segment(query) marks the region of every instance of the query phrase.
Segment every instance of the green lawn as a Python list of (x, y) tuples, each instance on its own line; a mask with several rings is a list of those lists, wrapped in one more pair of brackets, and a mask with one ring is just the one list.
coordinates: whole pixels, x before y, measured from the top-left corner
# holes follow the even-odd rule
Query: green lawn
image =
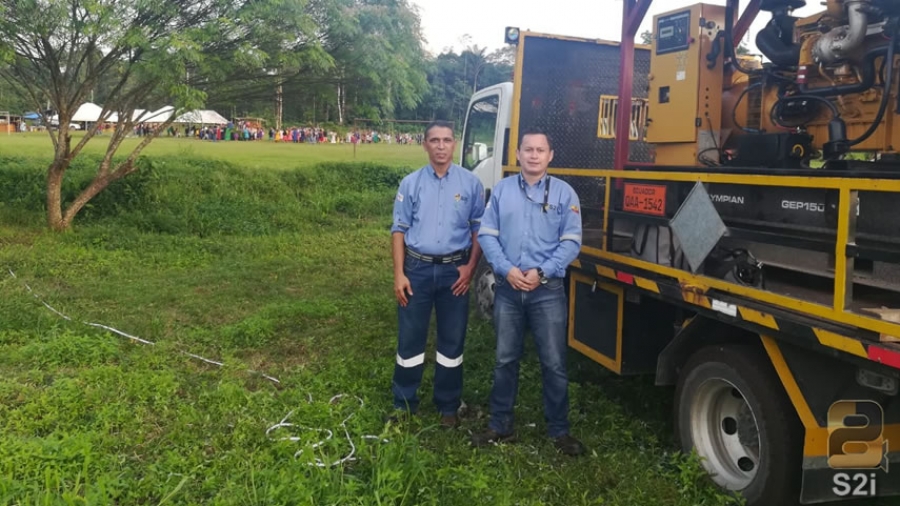
[[(202, 157), (229, 161), (242, 167), (287, 170), (323, 162), (347, 162), (373, 160), (392, 165), (422, 165), (427, 161), (423, 148), (417, 145), (362, 144), (355, 147), (351, 144), (319, 144), (315, 145), (271, 142), (267, 140), (247, 142), (214, 142), (191, 139), (162, 137), (152, 142), (142, 153), (149, 156)], [(0, 156), (22, 156), (52, 159), (51, 141), (47, 133), (34, 132), (25, 134), (0, 135)], [(97, 136), (87, 143), (85, 153), (99, 155), (105, 152), (109, 136)], [(119, 153), (127, 153), (139, 143), (140, 139), (131, 137), (122, 144)], [(82, 138), (83, 133), (73, 132), (73, 145)]]
[[(731, 503), (708, 483), (696, 464), (674, 452), (670, 424), (671, 390), (654, 388), (652, 379), (620, 379), (572, 352), (571, 418), (574, 433), (586, 442), (590, 454), (577, 460), (558, 455), (544, 435), (539, 367), (531, 346), (523, 368), (518, 411), (520, 444), (475, 450), (468, 446), (469, 433), (484, 427), (493, 359), (493, 334), (489, 325), (472, 317), (466, 350), (464, 399), (471, 408), (460, 430), (439, 431), (430, 392), (433, 369), (433, 344), (428, 354), (422, 416), (407, 426), (385, 426), (380, 420), (391, 402), (390, 383), (395, 354), (396, 306), (392, 299), (389, 236), (391, 201), (400, 177), (425, 159), (420, 147), (362, 146), (358, 165), (318, 164), (351, 158), (348, 146), (274, 146), (267, 143), (211, 143), (166, 139), (152, 145), (153, 163), (98, 198), (67, 234), (48, 233), (43, 226), (41, 180), (47, 157), (45, 138), (27, 137), (0, 145), (0, 504), (244, 504), (636, 505), (723, 505)], [(267, 439), (266, 430), (294, 411), (288, 423), (334, 431), (334, 438), (315, 451), (310, 447), (324, 437), (322, 431), (291, 427), (271, 437), (297, 436), (299, 442)], [(350, 451), (341, 424), (345, 425), (357, 448), (356, 460), (328, 469), (310, 466), (315, 455), (330, 463)], [(147, 346), (79, 322), (108, 325), (157, 344)], [(73, 168), (69, 193), (90, 176), (90, 163)], [(75, 321), (60, 319), (27, 292), (26, 282), (42, 299)], [(222, 369), (185, 356), (184, 351), (224, 362)], [(278, 386), (246, 369), (262, 371), (281, 380)], [(362, 398), (363, 407), (351, 396), (329, 402), (338, 393)], [(374, 434), (387, 442), (362, 438)]]

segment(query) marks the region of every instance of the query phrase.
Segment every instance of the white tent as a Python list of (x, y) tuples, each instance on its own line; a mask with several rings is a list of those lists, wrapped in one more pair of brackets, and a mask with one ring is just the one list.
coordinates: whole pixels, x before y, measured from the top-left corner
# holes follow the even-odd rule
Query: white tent
[[(212, 124), (224, 125), (229, 123), (229, 120), (213, 110), (193, 110), (178, 116), (174, 122), (179, 123)], [(139, 123), (162, 123), (168, 120), (174, 114), (175, 110), (173, 106), (166, 106), (154, 111), (142, 109), (136, 109), (132, 114), (132, 121)], [(103, 107), (87, 102), (80, 106), (72, 118), (72, 122), (95, 122), (100, 121), (100, 115)], [(112, 123), (119, 123), (119, 115), (115, 112), (108, 112), (105, 121)], [(53, 118), (50, 123), (55, 125)]]
[(103, 108), (93, 103), (87, 102), (80, 106), (73, 116), (71, 121), (76, 122), (96, 122), (100, 119), (100, 115)]
[[(148, 116), (147, 111), (143, 109), (135, 109), (131, 115), (132, 121), (140, 122), (140, 118)], [(119, 123), (119, 114), (114, 112), (109, 116), (107, 121), (111, 123)]]
[(142, 117), (139, 119), (143, 122), (154, 123), (163, 123), (169, 119), (174, 113), (174, 106), (166, 106), (154, 111), (149, 111)]
[(174, 121), (177, 123), (210, 124), (218, 124), (223, 125), (229, 123), (229, 120), (213, 110), (192, 110), (181, 115)]

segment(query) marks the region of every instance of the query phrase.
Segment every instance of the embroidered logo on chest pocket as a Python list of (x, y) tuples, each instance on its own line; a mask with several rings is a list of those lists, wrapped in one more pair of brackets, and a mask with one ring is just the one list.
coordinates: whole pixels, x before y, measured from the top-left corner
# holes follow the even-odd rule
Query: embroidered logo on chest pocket
[(457, 193), (454, 197), (454, 205), (456, 210), (460, 209), (461, 203), (466, 203), (470, 200), (468, 196)]

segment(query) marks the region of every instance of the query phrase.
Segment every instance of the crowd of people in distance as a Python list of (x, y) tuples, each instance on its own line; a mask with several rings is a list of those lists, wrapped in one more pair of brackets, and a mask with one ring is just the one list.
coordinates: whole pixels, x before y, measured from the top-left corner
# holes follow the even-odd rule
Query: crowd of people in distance
[[(379, 144), (422, 145), (424, 135), (407, 133), (385, 133), (374, 130), (362, 130), (348, 131), (342, 135), (335, 131), (316, 127), (289, 127), (278, 129), (271, 127), (267, 129), (254, 123), (242, 122), (236, 124), (202, 126), (188, 125), (179, 130), (174, 126), (170, 126), (166, 132), (169, 137), (183, 137), (211, 141), (262, 141), (267, 139), (274, 142), (316, 144)], [(137, 125), (135, 129), (135, 136), (149, 135), (154, 132), (154, 126)]]
[[(342, 132), (327, 128), (294, 126), (277, 129), (264, 126), (258, 122), (248, 121), (238, 121), (220, 125), (173, 124), (163, 127), (163, 123), (138, 123), (133, 126), (130, 135), (135, 137), (160, 136), (175, 138), (190, 138), (206, 141), (269, 141), (282, 143), (327, 144), (393, 144), (422, 146), (425, 136), (421, 133), (384, 132), (373, 129), (352, 128)], [(97, 135), (111, 134), (116, 126), (114, 123), (102, 123), (97, 131)], [(94, 123), (71, 123), (71, 128), (78, 130), (94, 128)], [(39, 127), (25, 127), (21, 131), (39, 131)]]

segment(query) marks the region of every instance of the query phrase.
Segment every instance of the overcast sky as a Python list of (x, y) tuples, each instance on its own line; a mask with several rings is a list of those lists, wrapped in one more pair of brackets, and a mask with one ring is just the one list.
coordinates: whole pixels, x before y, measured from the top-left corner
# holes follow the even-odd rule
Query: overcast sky
[[(428, 50), (436, 54), (449, 47), (459, 49), (465, 46), (461, 41), (468, 34), (473, 44), (494, 49), (503, 46), (504, 27), (513, 26), (538, 32), (592, 38), (599, 38), (618, 41), (620, 37), (622, 10), (622, 0), (410, 0), (419, 8)], [(655, 0), (638, 34), (651, 27), (652, 15), (699, 3), (696, 1), (674, 0)], [(796, 11), (794, 15), (809, 15), (823, 10), (818, 0), (809, 0), (806, 8)], [(755, 34), (771, 17), (769, 13), (762, 12), (751, 30)], [(708, 0), (704, 3), (725, 5), (725, 0)], [(750, 48), (755, 50), (755, 44), (747, 38)], [(740, 4), (747, 5), (745, 0)]]

